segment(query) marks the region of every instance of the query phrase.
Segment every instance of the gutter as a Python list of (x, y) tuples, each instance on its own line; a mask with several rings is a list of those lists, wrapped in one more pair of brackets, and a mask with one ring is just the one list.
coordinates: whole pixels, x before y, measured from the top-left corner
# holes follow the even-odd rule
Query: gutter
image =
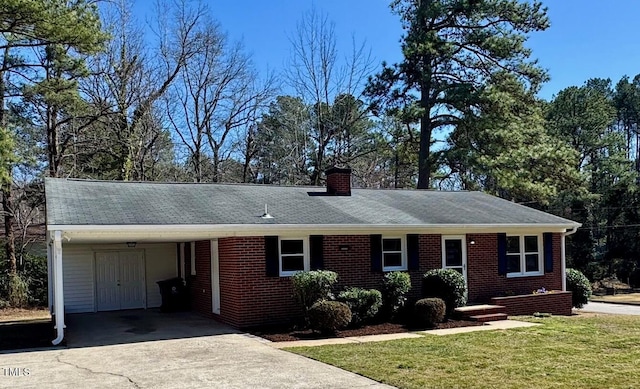
[(561, 244), (561, 262), (562, 284), (562, 291), (566, 291), (566, 242), (565, 244), (566, 237), (571, 235), (577, 232), (577, 229), (582, 225), (576, 225), (571, 229), (564, 232), (562, 237)]

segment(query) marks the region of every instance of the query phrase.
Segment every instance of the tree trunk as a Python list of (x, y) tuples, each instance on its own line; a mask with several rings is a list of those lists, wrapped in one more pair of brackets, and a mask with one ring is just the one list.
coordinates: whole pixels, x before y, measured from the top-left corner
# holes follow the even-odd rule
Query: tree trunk
[(421, 104), (425, 111), (420, 121), (420, 143), (418, 165), (418, 178), (417, 189), (429, 189), (430, 187), (431, 164), (430, 151), (432, 130), (431, 126), (430, 109), (428, 102), (428, 92), (422, 92)]

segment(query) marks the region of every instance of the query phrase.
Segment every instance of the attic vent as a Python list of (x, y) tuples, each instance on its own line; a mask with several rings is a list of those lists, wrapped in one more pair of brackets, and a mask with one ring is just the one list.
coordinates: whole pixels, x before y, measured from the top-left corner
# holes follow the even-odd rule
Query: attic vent
[(264, 213), (261, 217), (261, 218), (266, 219), (271, 219), (274, 217), (268, 213), (268, 207), (266, 203), (265, 205)]

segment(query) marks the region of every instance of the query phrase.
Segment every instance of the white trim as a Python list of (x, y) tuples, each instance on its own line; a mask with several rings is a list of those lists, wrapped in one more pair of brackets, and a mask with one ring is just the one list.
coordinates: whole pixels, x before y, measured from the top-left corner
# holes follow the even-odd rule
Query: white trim
[(194, 241), (190, 243), (190, 274), (193, 276), (197, 275), (196, 274), (196, 258), (195, 241)]
[(212, 294), (212, 312), (219, 315), (221, 303), (220, 296), (219, 267), (219, 258), (218, 243), (218, 239), (214, 239), (210, 241), (211, 253), (211, 272)]
[(566, 244), (565, 240), (567, 236), (571, 235), (577, 232), (578, 227), (574, 227), (573, 229), (565, 231), (562, 235), (561, 244), (561, 264), (562, 286), (562, 291), (566, 291)]
[(466, 235), (441, 235), (441, 255), (442, 267), (443, 269), (452, 268), (458, 268), (458, 266), (446, 266), (446, 249), (445, 240), (461, 240), (462, 257), (462, 261), (461, 268), (465, 283), (468, 287), (467, 274), (467, 250)]
[[(507, 234), (507, 239), (510, 237), (519, 237), (519, 242), (520, 250), (519, 254), (520, 258), (520, 272), (515, 272), (511, 273), (507, 272), (506, 277), (509, 278), (514, 278), (536, 276), (540, 276), (544, 275), (544, 261), (543, 238), (542, 234), (525, 233), (523, 234)], [(526, 254), (538, 254), (538, 271), (532, 272), (526, 272)], [(537, 252), (529, 252), (525, 251), (525, 236), (535, 236), (537, 239)], [(507, 249), (507, 258), (515, 253), (510, 254)]]
[[(281, 252), (281, 241), (302, 240), (303, 244), (303, 271), (309, 271), (310, 267), (309, 244), (309, 240), (308, 236), (301, 237), (287, 236), (283, 237), (278, 235), (278, 250), (279, 272), (279, 277), (285, 277), (292, 276), (300, 271), (282, 271), (282, 261), (283, 255)], [(298, 255), (300, 254), (292, 254), (290, 255), (286, 255), (284, 256)]]
[(477, 233), (498, 233), (502, 232), (521, 233), (537, 233), (552, 232), (563, 233), (569, 228), (579, 227), (580, 223), (568, 223), (566, 224), (411, 224), (407, 225), (385, 224), (366, 225), (358, 224), (328, 224), (324, 225), (310, 224), (236, 224), (170, 225), (47, 225), (48, 230), (59, 230), (64, 231), (65, 239), (72, 243), (95, 242), (113, 243), (128, 241), (135, 241), (139, 243), (150, 242), (187, 242), (197, 240), (209, 240), (213, 238), (294, 234), (301, 235), (350, 235), (385, 234), (393, 235), (412, 234), (434, 234), (451, 235)]
[[(383, 235), (381, 239), (381, 246), (382, 250), (381, 255), (382, 266), (383, 272), (400, 271), (406, 271), (408, 268), (407, 254), (406, 239), (406, 235), (398, 236), (387, 236)], [(400, 239), (401, 243), (401, 252), (400, 250), (401, 258), (401, 266), (385, 266), (384, 259), (384, 253), (398, 253), (398, 251), (384, 251), (384, 239)]]
[(64, 330), (65, 326), (64, 319), (64, 297), (63, 274), (62, 245), (62, 231), (53, 231), (53, 262), (54, 294), (54, 303), (55, 325), (57, 336), (52, 342), (53, 345), (57, 345), (61, 343), (64, 338)]

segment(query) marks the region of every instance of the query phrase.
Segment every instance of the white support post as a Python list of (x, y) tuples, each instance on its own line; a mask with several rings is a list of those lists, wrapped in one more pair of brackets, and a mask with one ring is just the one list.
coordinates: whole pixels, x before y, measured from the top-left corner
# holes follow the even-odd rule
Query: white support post
[(579, 226), (576, 226), (570, 230), (566, 230), (562, 235), (561, 244), (561, 262), (562, 282), (562, 291), (566, 291), (566, 237), (575, 233)]
[(566, 291), (566, 242), (565, 244), (566, 237), (565, 233), (562, 234), (561, 245), (561, 264), (562, 286), (562, 291)]
[(63, 280), (62, 249), (62, 231), (55, 231), (53, 235), (53, 258), (52, 258), (54, 273), (54, 286), (53, 290), (55, 322), (55, 328), (57, 331), (57, 337), (52, 341), (53, 345), (57, 345), (61, 343), (64, 337), (64, 330), (65, 326), (64, 321), (64, 303)]
[(53, 314), (53, 271), (54, 271), (52, 263), (52, 252), (51, 241), (48, 233), (47, 235), (48, 238), (46, 242), (47, 244), (47, 278), (48, 306), (50, 314)]

